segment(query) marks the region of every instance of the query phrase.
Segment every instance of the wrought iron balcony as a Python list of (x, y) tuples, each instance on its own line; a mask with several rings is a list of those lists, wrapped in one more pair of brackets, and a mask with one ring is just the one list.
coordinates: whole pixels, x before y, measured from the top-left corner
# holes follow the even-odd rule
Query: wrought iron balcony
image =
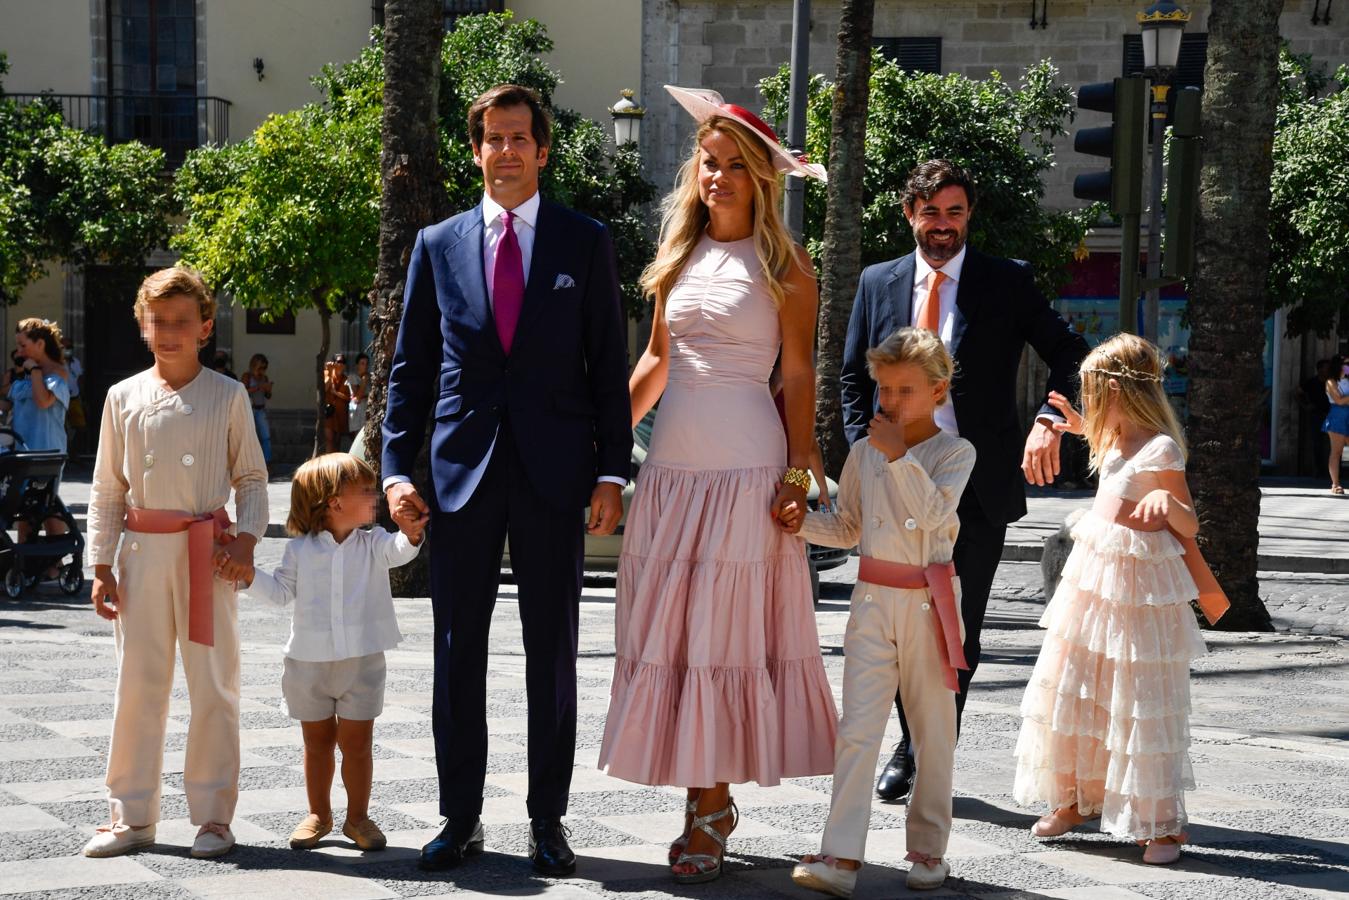
[(209, 96), (121, 93), (103, 95), (45, 93), (8, 93), (4, 95), (21, 103), (46, 102), (57, 106), (69, 126), (102, 135), (109, 144), (136, 140), (164, 151), (166, 167), (171, 170), (181, 165), (187, 152), (205, 144), (222, 144), (229, 141), (230, 100)]

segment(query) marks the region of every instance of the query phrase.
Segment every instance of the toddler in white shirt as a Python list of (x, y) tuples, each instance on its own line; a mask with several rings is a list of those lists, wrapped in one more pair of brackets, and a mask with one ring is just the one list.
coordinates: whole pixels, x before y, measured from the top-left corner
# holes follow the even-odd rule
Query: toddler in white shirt
[(293, 535), (274, 574), (253, 570), (243, 595), (264, 598), (280, 605), (294, 604), (291, 634), (286, 645), (282, 689), (290, 716), (301, 721), (304, 743), (304, 767), (309, 813), (290, 836), (292, 849), (311, 849), (333, 829), (330, 795), (335, 766), (334, 747), (341, 747), (343, 781), (348, 799), (343, 833), (362, 850), (382, 850), (387, 840), (368, 815), (372, 776), (373, 721), (383, 709), (386, 670), (384, 654), (401, 640), (393, 606), (388, 571), (417, 557), (427, 518), (399, 524), (401, 531), (392, 534), (380, 528), (364, 530), (375, 518), (376, 475), (366, 462), (346, 453), (329, 453), (307, 461), (294, 474), (287, 530)]

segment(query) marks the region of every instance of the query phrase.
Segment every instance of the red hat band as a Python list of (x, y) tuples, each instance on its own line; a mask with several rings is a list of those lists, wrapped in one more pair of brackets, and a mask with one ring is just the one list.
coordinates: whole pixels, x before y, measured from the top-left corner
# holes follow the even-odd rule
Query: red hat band
[(770, 141), (776, 145), (780, 143), (774, 130), (763, 121), (760, 117), (738, 105), (727, 103), (722, 103), (720, 108), (742, 119), (764, 135)]

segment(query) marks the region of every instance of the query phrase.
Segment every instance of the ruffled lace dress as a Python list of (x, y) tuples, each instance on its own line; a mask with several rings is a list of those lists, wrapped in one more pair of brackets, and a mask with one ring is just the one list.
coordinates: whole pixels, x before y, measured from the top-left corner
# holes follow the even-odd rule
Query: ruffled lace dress
[[(1102, 832), (1139, 841), (1181, 833), (1187, 822), (1183, 792), (1195, 787), (1189, 755), (1190, 661), (1207, 652), (1190, 603), (1199, 593), (1184, 561), (1181, 545), (1168, 530), (1139, 532), (1089, 510), (1072, 530), (1074, 545), (1056, 591), (1039, 624), (1048, 631), (1021, 705), (1023, 721), (1016, 749), (1015, 799), (1022, 804), (1047, 803), (1051, 809), (1076, 804), (1084, 816), (1100, 815)], [(1159, 434), (1128, 460), (1113, 451), (1102, 464), (1098, 500), (1116, 495), (1135, 502), (1160, 485), (1159, 470), (1184, 470), (1183, 453), (1172, 438)]]
[(768, 513), (787, 460), (786, 437), (767, 385), (781, 342), (777, 309), (761, 281), (752, 239), (726, 243), (703, 238), (665, 302), (665, 314), (671, 337), (668, 381), (625, 525), (616, 597), (616, 665), (599, 765), (614, 776), (641, 783), (705, 788), (719, 782), (777, 784), (782, 778), (832, 773), (837, 715), (820, 652), (803, 541), (778, 531)]

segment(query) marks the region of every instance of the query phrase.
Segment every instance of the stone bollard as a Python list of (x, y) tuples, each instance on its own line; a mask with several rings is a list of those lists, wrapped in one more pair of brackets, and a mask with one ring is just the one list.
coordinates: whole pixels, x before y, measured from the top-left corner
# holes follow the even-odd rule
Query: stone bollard
[(1041, 563), (1044, 596), (1047, 603), (1052, 598), (1073, 545), (1071, 530), (1086, 511), (1083, 507), (1070, 512), (1057, 532), (1043, 539), (1043, 548)]

